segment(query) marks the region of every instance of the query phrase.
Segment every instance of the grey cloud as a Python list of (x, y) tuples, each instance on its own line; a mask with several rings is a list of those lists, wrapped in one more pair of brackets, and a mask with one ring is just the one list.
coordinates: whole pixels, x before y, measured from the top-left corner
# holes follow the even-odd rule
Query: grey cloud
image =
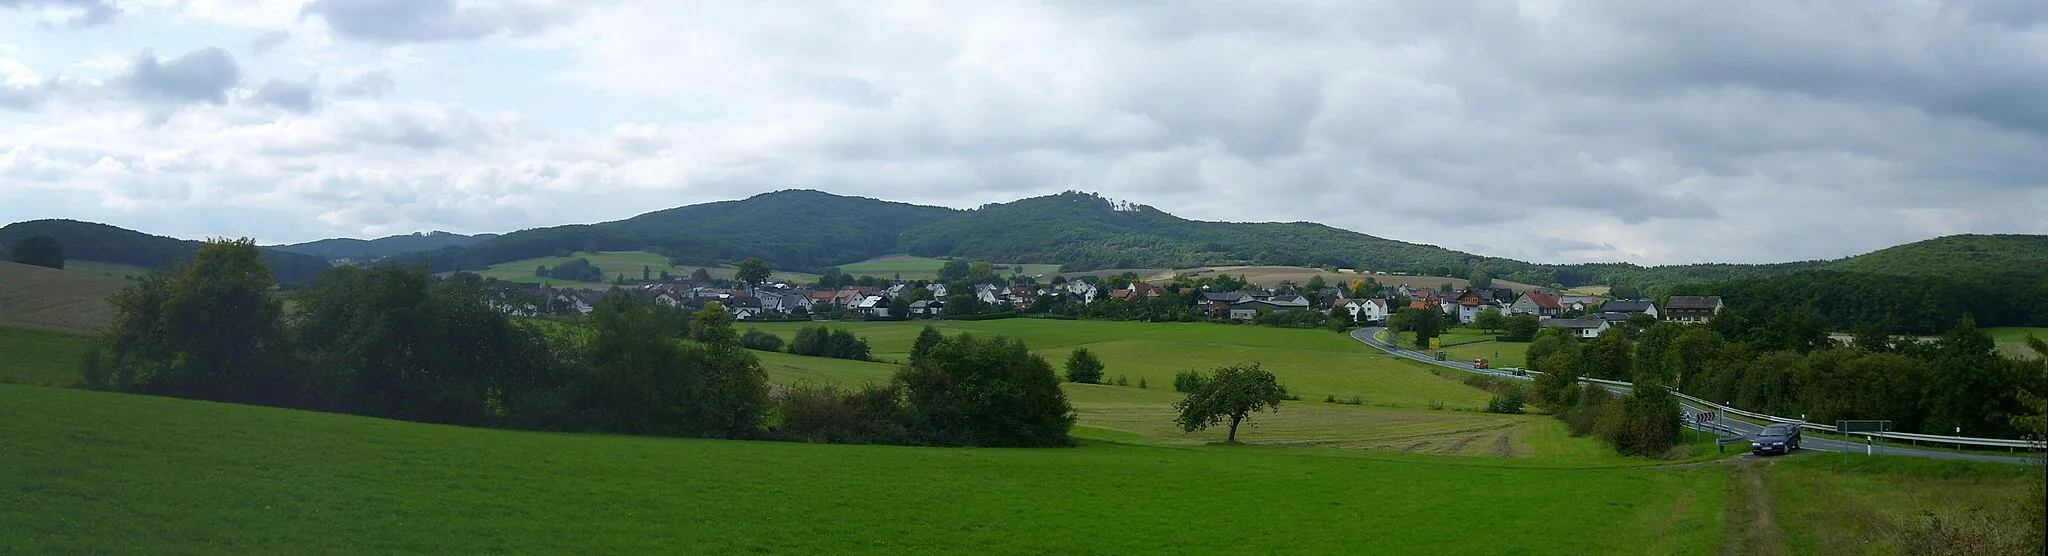
[(19, 111), (34, 111), (41, 108), (51, 97), (55, 88), (54, 81), (43, 85), (12, 85), (0, 84), (0, 109)]
[(311, 112), (315, 107), (315, 98), (316, 80), (310, 78), (302, 82), (294, 82), (277, 79), (271, 79), (255, 91), (250, 100), (257, 103), (276, 107), (300, 114)]
[(519, 2), (503, 2), (485, 5), (458, 4), (455, 0), (315, 0), (303, 7), (302, 16), (320, 16), (337, 34), (349, 39), (384, 44), (474, 39), (501, 33), (523, 34), (537, 31), (563, 22), (566, 14), (557, 11)]
[(0, 8), (21, 10), (41, 8), (55, 8), (75, 10), (80, 15), (69, 23), (80, 26), (93, 26), (108, 22), (120, 13), (118, 8), (112, 0), (0, 0)]
[(291, 39), (291, 33), (283, 30), (276, 30), (261, 34), (251, 41), (249, 49), (251, 54), (255, 56), (262, 56), (283, 45)]
[(335, 87), (334, 94), (345, 97), (360, 98), (380, 98), (391, 93), (395, 88), (396, 83), (390, 72), (383, 70), (377, 70), (362, 74), (341, 83)]
[(146, 50), (135, 59), (127, 71), (110, 82), (125, 94), (137, 99), (175, 104), (207, 103), (212, 104), (224, 104), (227, 100), (227, 92), (241, 80), (241, 71), (233, 56), (219, 48), (207, 48), (193, 51), (169, 60), (162, 60)]

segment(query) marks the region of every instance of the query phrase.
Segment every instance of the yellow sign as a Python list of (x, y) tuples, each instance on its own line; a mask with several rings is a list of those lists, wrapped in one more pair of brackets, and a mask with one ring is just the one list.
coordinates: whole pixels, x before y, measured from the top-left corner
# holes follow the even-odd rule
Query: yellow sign
[(1434, 350), (1437, 349), (1441, 349), (1441, 337), (1431, 337), (1429, 343), (1430, 349)]

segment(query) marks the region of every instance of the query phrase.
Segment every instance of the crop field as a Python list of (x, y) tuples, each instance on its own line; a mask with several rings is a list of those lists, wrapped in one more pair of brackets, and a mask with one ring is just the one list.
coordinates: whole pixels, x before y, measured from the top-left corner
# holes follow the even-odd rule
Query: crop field
[(100, 331), (111, 320), (112, 308), (106, 304), (106, 297), (128, 286), (129, 281), (73, 270), (57, 270), (9, 262), (0, 262), (0, 302), (0, 325), (84, 333)]
[(141, 552), (170, 553), (778, 553), (1187, 554), (1256, 547), (1256, 553), (1718, 554), (1727, 467), (1643, 468), (1618, 460), (1473, 458), (1250, 446), (1153, 446), (1123, 443), (1113, 434), (1066, 449), (968, 449), (822, 445), (522, 432), (419, 424), (343, 415), (52, 388), (0, 385), (0, 444), (10, 447), (0, 468), (0, 553)]
[[(608, 280), (622, 273), (632, 280), (639, 280), (644, 267), (652, 267), (652, 272), (657, 276), (665, 270), (677, 277), (687, 277), (701, 267), (693, 266), (671, 266), (666, 257), (651, 252), (631, 251), (627, 252), (577, 252), (568, 257), (544, 257), (497, 264), (477, 273), (483, 276), (512, 282), (538, 284), (545, 283), (561, 285), (570, 284), (594, 284), (598, 282), (579, 282), (536, 276), (535, 271), (538, 266), (546, 265), (550, 268), (577, 258), (584, 258), (604, 272)], [(771, 276), (773, 280), (807, 282), (816, 280), (819, 275), (778, 271)], [(729, 267), (702, 267), (715, 278), (733, 280), (737, 270)]]
[(52, 386), (68, 386), (79, 382), (79, 360), (88, 343), (87, 337), (68, 333), (0, 326), (0, 383), (7, 383)]
[[(892, 255), (839, 266), (842, 272), (851, 276), (874, 276), (880, 278), (894, 278), (900, 275), (903, 280), (933, 280), (946, 261), (941, 259), (900, 255)], [(1059, 273), (1059, 264), (1007, 264), (999, 263), (995, 266), (1009, 267), (1011, 270), (998, 270), (998, 274), (1007, 276), (1014, 271), (1033, 276), (1040, 275), (1052, 276)]]

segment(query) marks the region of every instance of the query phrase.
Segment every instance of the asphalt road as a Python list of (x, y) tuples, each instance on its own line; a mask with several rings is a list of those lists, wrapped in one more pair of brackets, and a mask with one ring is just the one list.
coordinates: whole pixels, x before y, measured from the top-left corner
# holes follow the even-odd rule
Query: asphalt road
[[(1815, 451), (1864, 453), (1945, 459), (1952, 459), (2007, 463), (2032, 463), (2028, 457), (1938, 451), (1886, 446), (1868, 447), (1864, 444), (1806, 436), (1802, 441), (1801, 451)], [(1534, 380), (1528, 376), (1518, 376), (1509, 371), (1489, 369), (1477, 369), (1468, 361), (1436, 361), (1433, 355), (1377, 340), (1381, 327), (1371, 327), (1353, 331), (1351, 335), (1354, 339), (1400, 357), (1438, 366), (1514, 380)], [(1752, 439), (1765, 426), (1731, 418), (1714, 421), (1724, 436), (1736, 435)], [(1687, 422), (1692, 423), (1695, 414), (1712, 411), (1681, 400), (1681, 409)], [(1605, 385), (1609, 390), (1626, 394), (1630, 389), (1621, 386)], [(1740, 447), (1746, 451), (1750, 447), (1745, 444)]]

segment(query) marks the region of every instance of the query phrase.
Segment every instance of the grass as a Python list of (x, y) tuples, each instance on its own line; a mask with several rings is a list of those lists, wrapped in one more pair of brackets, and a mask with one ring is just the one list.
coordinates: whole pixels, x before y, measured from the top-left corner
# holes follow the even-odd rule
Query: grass
[(1701, 554), (1717, 552), (1726, 468), (1644, 469), (1412, 455), (1375, 456), (1338, 451), (1236, 446), (1155, 447), (1096, 440), (1072, 449), (950, 449), (691, 440), (471, 429), (288, 410), (59, 389), (0, 385), (0, 443), (9, 446), (0, 475), (0, 552), (304, 553), (854, 553), (1103, 554), (1244, 551), (1314, 554), (1343, 553)]
[[(941, 259), (900, 255), (892, 255), (839, 266), (842, 272), (851, 276), (873, 276), (887, 279), (899, 276), (904, 280), (935, 279), (946, 261)], [(1027, 275), (1043, 275), (1050, 276), (1059, 274), (1059, 264), (999, 264), (996, 266), (1006, 266)], [(999, 270), (998, 274), (1007, 275), (1011, 272)]]
[(148, 275), (151, 269), (134, 265), (78, 260), (66, 260), (65, 265), (65, 270), (123, 279), (139, 279)]
[(2042, 357), (2026, 344), (2025, 340), (2029, 335), (2048, 341), (2048, 328), (2040, 327), (1991, 327), (1983, 330), (1993, 338), (1999, 351), (2006, 356), (2021, 359), (2033, 359)]
[[(664, 269), (676, 277), (686, 278), (702, 267), (715, 278), (733, 279), (737, 269), (725, 267), (672, 266), (666, 257), (653, 253), (641, 251), (622, 252), (577, 252), (568, 257), (542, 257), (497, 264), (477, 273), (483, 276), (518, 283), (567, 285), (590, 284), (609, 284), (611, 279), (623, 272), (631, 281), (641, 279), (643, 267), (651, 267), (656, 279)], [(544, 265), (551, 268), (577, 258), (585, 258), (605, 273), (606, 282), (579, 282), (536, 276), (534, 272), (538, 266)], [(777, 271), (771, 276), (772, 280), (790, 282), (812, 282), (819, 277), (815, 274)]]
[(1448, 359), (1455, 361), (1469, 361), (1480, 358), (1489, 359), (1492, 367), (1497, 368), (1517, 367), (1526, 369), (1527, 363), (1526, 353), (1530, 344), (1525, 342), (1502, 342), (1488, 341), (1466, 344), (1448, 347), (1444, 350)]
[(1807, 454), (1757, 464), (1773, 519), (1782, 531), (1782, 542), (1791, 554), (1904, 554), (1898, 534), (1922, 527), (1929, 511), (1946, 519), (1967, 518), (1972, 511), (1990, 520), (2021, 519), (2020, 504), (2032, 502), (2027, 482), (2029, 474), (2042, 473), (2042, 467), (1960, 461), (1889, 457), (1851, 457), (1846, 468), (1835, 454)]
[(5, 354), (0, 360), (0, 383), (8, 383), (53, 386), (67, 386), (79, 382), (79, 359), (89, 343), (85, 336), (50, 331), (5, 327), (0, 327), (0, 354)]

